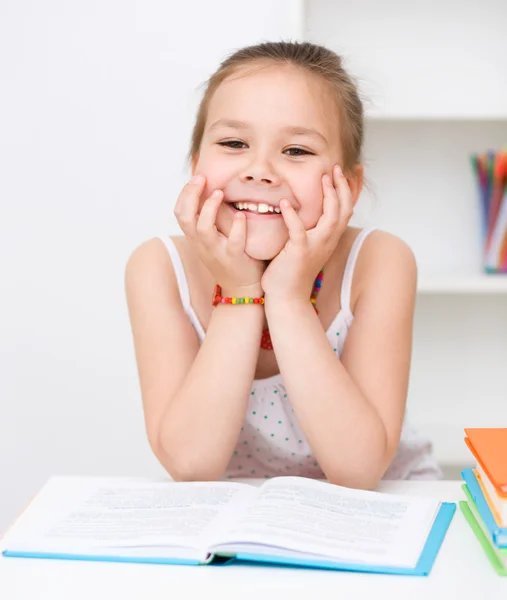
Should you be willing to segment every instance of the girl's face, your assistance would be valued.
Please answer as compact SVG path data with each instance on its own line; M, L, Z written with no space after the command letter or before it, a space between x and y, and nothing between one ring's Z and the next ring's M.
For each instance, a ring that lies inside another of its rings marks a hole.
M330 174L335 163L342 165L336 107L325 82L299 69L287 67L268 67L252 73L244 72L222 83L213 96L210 103L199 155L194 162L194 172L205 176L207 183L202 197L204 201L217 188L224 191L224 199L217 216L216 225L218 230L228 237L237 208L237 202L253 205L245 211L247 227L246 253L255 259L270 260L281 251L288 239L288 231L282 216L276 212L282 198L288 198L307 230L315 226L322 213L323 201L322 174ZM261 204L271 207L267 213L261 212L267 208Z

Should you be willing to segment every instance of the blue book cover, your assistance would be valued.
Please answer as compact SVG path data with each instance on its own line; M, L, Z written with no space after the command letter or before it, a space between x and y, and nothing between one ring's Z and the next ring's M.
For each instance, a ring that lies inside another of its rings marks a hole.
M498 525L491 510L474 473L471 467L462 471L462 477L466 484L486 528L490 534L493 541L498 548L507 548L507 528L503 528Z
M232 568L236 565L272 563L281 566L406 575L429 575L456 509L456 504L439 502L436 498L424 498L354 489L298 477L275 478L258 486L235 482L195 482L181 483L119 478L52 477L21 514L0 542L0 553L11 558L191 565ZM384 525L390 528L391 535L383 535Z
M416 566L412 568L402 568L383 566L373 566L328 560L291 557L286 557L261 553L239 553L234 556L209 556L206 561L186 559L155 557L135 557L100 555L72 554L63 554L44 552L26 552L5 550L2 556L17 558L48 559L138 563L192 565L231 566L248 563L263 563L276 564L280 566L291 566L334 570L417 576L427 576L430 572L441 546L456 509L456 503L442 503L434 522Z
M235 558L239 562L247 561L258 563L265 563L323 569L383 574L421 576L429 575L456 510L456 503L442 503L417 564L414 568L378 566L370 566L366 565L304 558L276 556L253 553L238 553Z

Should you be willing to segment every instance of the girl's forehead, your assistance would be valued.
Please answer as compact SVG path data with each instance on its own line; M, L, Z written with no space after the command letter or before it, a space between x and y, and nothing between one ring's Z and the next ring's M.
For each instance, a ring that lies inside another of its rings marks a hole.
M211 99L208 109L208 125L221 118L249 122L253 127L257 123L274 123L295 125L320 129L326 137L336 130L337 110L329 84L319 76L311 73L306 73L300 68L276 66L271 67L243 69L221 83Z

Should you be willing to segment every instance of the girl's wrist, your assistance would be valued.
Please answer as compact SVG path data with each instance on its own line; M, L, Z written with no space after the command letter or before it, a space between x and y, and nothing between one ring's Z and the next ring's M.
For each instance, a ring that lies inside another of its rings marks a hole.
M272 319L279 321L281 317L282 320L295 318L296 320L307 314L315 313L314 305L310 302L309 298L288 297L278 296L266 296L264 300L264 305L266 317L268 322Z
M264 296L264 294L260 283L247 286L225 286L220 288L222 297L237 298L259 298Z
M268 324L270 327L274 324L284 327L290 324L297 325L307 321L307 319L313 320L316 315L315 308L309 299L297 298L283 298L278 296L273 298L265 298L265 313Z
M313 306L308 295L305 294L300 296L292 294L275 294L265 293L265 305L276 305L283 304L288 306L291 305L306 305Z

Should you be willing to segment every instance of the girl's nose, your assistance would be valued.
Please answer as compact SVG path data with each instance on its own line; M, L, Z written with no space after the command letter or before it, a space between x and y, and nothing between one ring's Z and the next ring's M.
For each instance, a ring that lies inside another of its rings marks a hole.
M247 175L242 178L245 182L251 181L249 182L257 181L264 182L269 184L273 183L273 177L256 177L252 175Z
M258 160L257 161L250 163L243 171L240 178L243 183L258 183L267 184L271 186L275 186L280 184L281 180L267 160Z

